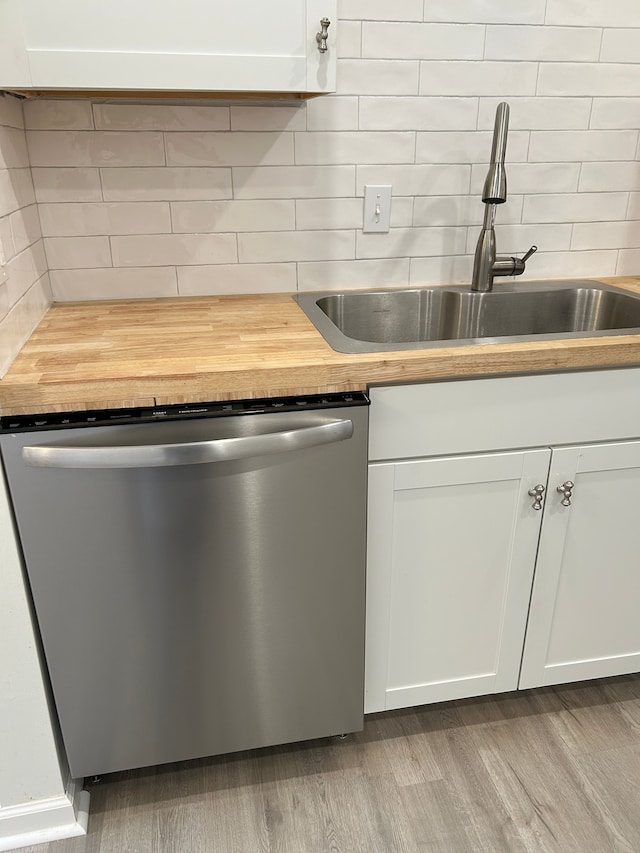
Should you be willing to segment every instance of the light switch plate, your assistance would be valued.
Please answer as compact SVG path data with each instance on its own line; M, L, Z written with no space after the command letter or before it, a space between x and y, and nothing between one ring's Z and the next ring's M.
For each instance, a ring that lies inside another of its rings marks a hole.
M364 206L363 232L388 232L390 225L390 214L392 187L391 185L365 185Z

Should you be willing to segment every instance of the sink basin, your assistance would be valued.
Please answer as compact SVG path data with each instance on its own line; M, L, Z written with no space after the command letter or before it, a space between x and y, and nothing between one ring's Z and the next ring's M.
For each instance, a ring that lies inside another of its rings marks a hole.
M302 309L333 348L342 352L365 352L422 348L438 346L562 338L595 337L602 335L640 333L640 296L599 282L565 280L498 285L493 291L485 293L471 292L468 286L298 294L296 298Z

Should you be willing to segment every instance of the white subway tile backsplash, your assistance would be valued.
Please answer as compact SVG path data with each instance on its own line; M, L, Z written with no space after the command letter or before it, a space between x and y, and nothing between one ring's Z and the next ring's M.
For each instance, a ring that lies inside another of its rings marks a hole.
M155 235L116 236L111 238L111 248L114 266L127 267L153 267L186 265L217 264L233 263L237 261L236 235L232 234L165 234Z
M355 257L355 237L353 231L328 231L265 232L238 234L238 242L239 262L244 263L252 263L302 261L337 260Z
M631 162L610 162L582 163L578 188L580 192L595 192L640 190L640 162L635 161Z
M298 230L362 229L363 223L363 198L298 199L295 203L296 207L296 225ZM391 203L391 227L407 227L412 225L413 211L413 199L402 197L394 197Z
M309 199L298 199L295 203L296 211L295 215L297 230L357 229L362 227L363 215L363 202L361 198L354 197L352 198Z
M577 223L573 225L573 234L570 247L577 250L604 249L627 249L640 248L640 221L627 220L622 222Z
M22 106L18 100L8 95L0 95L0 263L6 266L7 278L0 283L0 378L4 375L18 352L46 311L51 300L47 266L41 235L40 225L26 143Z
M420 61L420 95L488 96L493 95L503 98L510 96L535 95L538 72L538 64L533 62L497 62L484 60L480 62L460 61Z
M627 130L589 130L585 131L532 131L528 159L533 162L550 162L567 161L574 162L603 160L610 161L634 159L638 140L638 132Z
M600 58L601 62L628 63L637 63L640 59L640 29L625 28L615 29L607 28L602 31L602 46Z
M478 195L442 196L434 196L428 195L415 198L413 226L475 226L479 228L482 222L485 208ZM515 195L509 192L508 203L501 205L497 213L497 221L501 223L519 223L521 218L524 197Z
M356 258L370 258L432 256L464 254L467 234L467 228L459 227L415 227L394 229L386 233L357 233Z
M253 168L233 167L233 191L235 199L288 198L306 198L341 197L353 195L355 184L355 166L296 166L292 167L259 167Z
M11 214L7 219L11 233L12 256L13 255L23 251L36 242L41 239L42 235L40 228L40 218L38 215L38 208L34 203L26 207L24 207ZM5 258L9 255L5 254Z
M17 302L0 323L0 379L4 376L11 363L34 329L38 324L46 312L51 302L51 293L48 274L44 276L33 284L18 303Z
M616 275L638 275L640 270L640 249L623 250L619 250L617 266L615 272Z
M525 224L505 224L497 221L495 227L498 252L502 254L522 256L532 245L536 245L540 251L553 251L570 250L571 244L572 224L537 224L533 225ZM473 253L479 234L470 229L466 247L468 253ZM528 263L535 268L537 255L534 255Z
M477 163L488 159L491 151L492 139L492 132L454 132L418 132L416 146L416 162L423 163ZM514 131L509 134L506 155L509 164L526 160L529 141L529 133L525 131Z
M312 262L298 264L298 291L357 289L381 287L401 287L409 285L409 266L410 262L408 258L384 258L386 259Z
M40 241L16 255L7 262L7 280L5 284L9 305L13 306L19 303L36 281L46 274L46 262L42 248L42 242Z
M274 263L270 264L256 263L254 264L241 264L177 267L179 295L215 295L245 293L291 292L296 291L296 263Z
M62 167L64 168L33 168L32 172L36 198L38 202L71 202L98 201L102 199L102 190L99 170L94 168Z
M192 201L171 203L171 216L174 233L197 233L288 230L292 231L296 228L295 205L294 200L269 200Z
M482 59L484 50L485 26L478 25L423 23L390 23L364 22L362 30L362 54L363 58L382 59L397 59L399 54L405 59Z
M24 121L22 100L9 93L5 92L0 94L0 125L18 128L24 128Z
M122 130L200 131L221 131L230 129L229 106L203 106L155 104L94 104L93 109L95 120L95 127L99 130L111 131Z
M11 227L11 219L12 215L7 215L9 216L0 217L0 259L2 258L6 259L12 257L16 254ZM16 211L18 214L20 211Z
M550 278L567 278L609 276L615 275L617 256L617 251L600 251L537 252L535 256L535 264L528 264L522 279L527 280Z
M339 12L341 19L390 20L398 20L405 21L409 20L420 21L423 16L423 0L396 0L392 3L387 0L340 0Z
M236 131L232 133L208 133L192 132L176 133L170 132L165 134L167 166L230 166L253 165L260 166L292 164L294 162L293 137L292 133L260 132L253 133Z
M414 95L418 93L420 70L419 60L338 59L338 75L337 92L342 95Z
M47 237L86 236L166 233L171 231L171 220L168 202L142 202L130 203L106 202L104 203L82 203L40 204L39 209L43 235Z
M640 191L638 192L631 192L629 198L629 203L627 211L627 218L633 220L640 220Z
M343 58L356 58L361 56L362 24L360 21L355 21L341 20L337 30L337 55Z
M100 174L104 199L108 201L201 200L232 198L232 187L231 170L227 168L198 168L168 167L166 168L118 168L102 169Z
M298 131L306 129L306 112L304 104L294 106L285 106L271 105L267 106L249 105L231 105L230 109L231 125L231 131L252 131L256 132L273 131Z
M475 130L477 121L478 103L477 98L399 97L360 97L359 116L359 130L415 130L434 131L457 130Z
M410 286L421 286L433 284L471 284L473 264L473 256L467 255L422 258L412 258L410 266Z
M617 97L615 98L594 98L590 121L590 127L596 129L638 129L640 125L640 97L632 98Z
M547 0L545 23L553 25L619 27L640 27L640 8L635 0L592 0L586 4L583 0Z
M123 268L83 269L52 271L50 275L54 301L94 300L165 297L178 295L176 272L174 267L146 267L141 269Z
M34 203L15 212L8 217L11 233L13 249L13 253L17 254L41 239L42 235L38 208Z
M97 268L111 266L111 253L108 236L79 237L73 237L61 237L45 238L44 243L49 269L53 270L59 269Z
M513 193L530 194L575 192L578 188L578 181L580 173L580 163L509 163L507 168L508 180L509 204ZM476 197L481 194L488 168L488 164L473 164L471 168L471 194Z
M547 97L523 97L521 98L509 98L510 111L509 124L510 130L547 130L586 129L589 125L592 101L590 98ZM500 97L480 98L478 118L478 129L493 130L497 105L504 99Z
M515 3L510 0L457 0L453 2L449 0L426 0L424 11L424 21L448 21L490 23L509 23L540 24L544 22L545 4L546 0L529 0Z
M470 170L469 165L427 164L423 165L371 166L358 166L357 171L357 182L356 195L364 196L364 185L369 184L392 184L392 195L409 196L432 195L457 195L469 192Z
M14 169L17 168L29 168L29 160L24 132L20 129L8 127L0 126L0 168Z
M327 164L412 163L415 156L415 134L411 132L308 132L295 134L295 164L304 165Z
M165 161L162 133L155 132L67 131L33 130L27 132L27 141L31 165L35 167L54 166L149 166L164 165Z
M0 169L0 216L5 216L23 207L33 203L35 199L34 188L30 169Z
M358 97L350 97L328 96L323 98L317 98L310 101L306 104L307 124L307 129L311 131L333 131L358 130Z
M523 222L530 223L548 223L624 220L628 201L628 193L605 192L595 193L582 192L574 194L549 194L531 195L525 198L523 210Z
M9 312L10 306L8 294L8 289L3 281L0 285L0 322L4 319ZM0 341L0 365L2 362L2 345Z
M70 100L66 99L50 100L35 98L26 100L23 107L24 113L24 127L30 130L94 130L94 125L92 107L90 100Z
M640 65L616 63L573 63L569 62L557 63L549 62L540 65L537 89L538 95L565 96L614 96L622 94L629 96L640 96Z
M595 28L573 27L495 25L487 27L485 52L484 57L491 60L517 60L598 61L601 41L601 30Z

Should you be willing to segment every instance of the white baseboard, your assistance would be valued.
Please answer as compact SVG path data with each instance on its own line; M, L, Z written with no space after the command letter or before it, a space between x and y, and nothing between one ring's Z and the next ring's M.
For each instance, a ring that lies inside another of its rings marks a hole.
M87 834L90 793L81 789L81 785L74 780L70 780L66 794L59 797L25 803L0 809L0 851L14 850L19 848Z

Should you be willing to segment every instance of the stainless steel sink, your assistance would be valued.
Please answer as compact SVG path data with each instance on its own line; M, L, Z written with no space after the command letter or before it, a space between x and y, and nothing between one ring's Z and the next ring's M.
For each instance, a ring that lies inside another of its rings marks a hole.
M588 337L616 334L640 333L640 296L599 282L563 280L499 285L491 292L471 292L467 286L299 294L296 298L300 306L331 346L337 351L355 353L496 342Z

